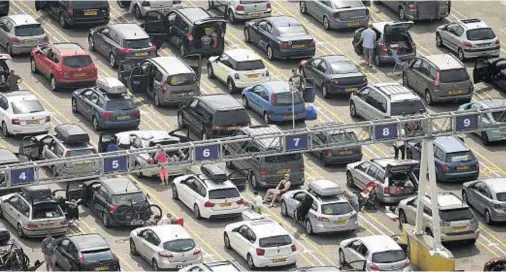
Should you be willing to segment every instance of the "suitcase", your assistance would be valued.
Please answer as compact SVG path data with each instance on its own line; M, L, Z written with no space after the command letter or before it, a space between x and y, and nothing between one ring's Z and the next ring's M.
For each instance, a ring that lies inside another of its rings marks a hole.
M313 105L307 105L306 108L306 115L305 119L308 120L316 120L317 118L317 112Z

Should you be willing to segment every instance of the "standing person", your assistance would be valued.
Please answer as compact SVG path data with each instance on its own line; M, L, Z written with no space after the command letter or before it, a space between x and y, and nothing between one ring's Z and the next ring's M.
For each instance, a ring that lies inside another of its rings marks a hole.
M401 154L401 159L404 160L405 158L405 142L401 140L397 140L393 143L394 151L394 159L397 160L399 159L399 150ZM406 134L404 129L401 129L401 136Z
M16 74L14 70L10 70L10 73L7 78L7 83L10 89L10 91L18 91L19 89L19 85L18 85L21 79L21 77Z
M81 204L82 199L77 199L79 200L73 199L71 201L67 201L64 203L68 204L68 206L69 212L68 210L69 218L69 224L71 225L75 224L77 227L77 225L79 218L79 209L78 209L80 202Z
M276 200L277 202L278 197L290 189L291 185L290 178L290 174L286 173L288 174L285 174L284 179L281 180L275 189L269 189L266 194L264 200L264 202L268 202L272 194L272 198L271 205L270 203L269 207L273 207Z
M159 173L162 186L163 185L168 185L169 175L168 162L169 162L167 154L163 149L160 144L156 145L159 150L156 155L155 157L157 162L158 162L159 168L160 166Z
M254 197L252 205L252 210L257 213L260 214L262 214L263 210L263 202L262 198L259 194L258 191L254 191Z
M56 245L56 241L52 236L51 234L47 234L46 238L42 241L42 252L43 252L46 264L46 271L51 271L54 269L55 263L55 258L54 253Z
M369 23L368 29L362 32L360 40L354 45L356 46L361 43L362 43L364 58L366 61L369 67L372 67L372 62L374 55L374 50L376 42L377 36L376 32L373 29L373 24Z
M302 91L304 86L304 82L305 80L301 74L299 74L299 72L297 68L292 68L292 75L289 79L290 84L291 82L291 87L294 88L299 91Z

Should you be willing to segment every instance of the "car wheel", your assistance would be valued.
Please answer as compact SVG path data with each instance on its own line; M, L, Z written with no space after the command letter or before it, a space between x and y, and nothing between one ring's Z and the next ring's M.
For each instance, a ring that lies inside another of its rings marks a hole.
M407 224L407 219L404 211L403 210L399 210L399 225L402 230L402 224Z
M231 249L230 241L229 237L227 233L224 233L224 245L226 249Z
M50 87L53 92L57 92L59 90L59 86L54 76L51 75L50 78Z
M115 57L113 53L110 53L109 58L109 63L112 68L116 68L117 65Z
M305 1L300 1L300 12L303 14L307 14L307 9Z
M13 49L11 45L11 44L8 43L6 46L7 51L9 55L14 56Z
M151 264L153 271L158 271L160 270L157 263L155 259L153 259L151 263Z
M353 182L353 177L351 173L352 172L347 171L346 176L346 178L347 186L352 188L355 187L354 180Z
M467 203L469 206L469 201L466 191L463 190L462 193L462 198L463 202Z
M72 106L72 112L74 113L78 113L78 111L76 99L72 98L71 102Z
M376 53L375 52L374 62L377 67L380 67L382 65L381 60L378 54Z
M247 257L247 261L248 267L249 269L254 270L256 268L254 264L253 259L251 255L251 254L248 253Z
M65 19L65 17L63 13L64 12L60 13L60 23L61 27L65 29L66 28L68 28L68 25Z
M403 86L409 87L409 85L406 73L403 72L402 77L402 82Z
M268 46L267 49L267 55L268 59L272 61L274 58L273 52L271 46Z
M330 24L327 16L324 16L323 21L323 26L325 30L330 30Z
M215 77L214 74L214 72L211 64L209 63L208 62L207 69L208 78L211 79Z
M227 89L230 94L232 94L236 89L235 84L233 80L229 78L227 81Z
M355 102L350 102L350 116L355 118L358 117L357 110L356 112L356 107L354 103Z
M155 93L153 98L155 106L158 108L162 107L161 106L160 101L158 96L159 95Z
M342 249L339 249L339 262L341 266L345 266L346 264L346 262L344 252Z
M16 228L16 232L19 238L24 238L25 236L24 232L22 228L21 224L18 223Z
M244 94L242 97L242 103L245 109L249 109L250 107L249 108L249 103L247 98Z
M92 122L93 128L97 131L101 130L100 129L100 126L98 122L98 120L95 116L92 118Z
M257 179L255 174L251 172L250 171L249 178L250 184L253 189L258 190L259 188Z
M481 135L481 140L482 142L485 146L490 145L490 140L489 142L488 134L486 132L482 132Z
M138 252L137 252L135 244L133 240L133 239L130 238L130 251L131 255L136 256L138 256Z
M282 216L287 217L288 215L287 206L285 201L283 199L280 204L281 214Z
M265 123L267 124L271 123L271 120L267 112L264 112L263 117Z
M143 178L144 176L142 171L139 171L134 174L139 178ZM137 160L134 164L134 166L136 169L140 169L141 167L139 162Z
M305 227L307 234L311 235L314 234L313 231L312 226L310 220L306 220L305 225Z
M427 228L425 231L426 235L433 237L433 233L432 233L431 229Z
M138 5L136 5L135 8L134 13L135 11L135 17L138 19L142 19L143 17L142 13Z
M234 24L236 23L236 19L234 14L232 10L230 9L229 8L227 15L228 15L227 17L230 24Z
M424 97L426 102L428 105L432 105L433 103L433 101L432 96L429 90L426 90L425 93L425 97Z
M194 212L194 217L197 219L201 219L201 216L199 208L197 204L194 204L194 209L193 214Z
M464 52L460 47L458 50L458 59L463 62L464 60L465 62L465 57Z
M439 47L443 47L442 39L439 33L436 33L436 46Z
M398 16L400 21L405 21L406 19L405 11L404 8L400 7L398 10Z
M33 58L30 59L31 67L31 71L33 74L37 74L38 72L36 65L35 59Z
M2 122L2 133L4 136L5 137L10 137L11 135L5 122Z
M178 200L179 198L177 189L176 185L173 184L172 187L172 197L174 200Z
M247 43L250 43L251 42L250 37L250 33L248 28L245 28L244 31L244 38Z
M102 213L102 223L105 228L109 228L110 226L110 221L109 217L106 213Z
M328 99L330 95L329 96L327 84L323 84L322 89L322 94L325 99Z
M185 126L183 121L183 117L181 112L178 112L177 119L178 123L178 127L180 128L184 128Z
M485 221L487 225L491 225L493 223L493 219L492 221L491 216L489 210L485 210L484 217L485 215Z
M95 50L94 42L92 37L91 34L88 38L88 42L89 48L90 51L94 52Z
M182 57L185 57L186 55L186 51L183 44L181 43L179 48L179 52Z
M1 207L0 208L0 219L3 219L3 211Z

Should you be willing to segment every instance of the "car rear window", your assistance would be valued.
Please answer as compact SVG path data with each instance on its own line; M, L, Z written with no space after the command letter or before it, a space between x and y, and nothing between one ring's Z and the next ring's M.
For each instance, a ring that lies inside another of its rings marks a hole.
M109 6L108 1L69 1L69 6L75 8L81 9L92 8L98 8L107 7Z
M167 81L170 86L180 86L194 84L197 80L197 78L195 74L191 73L186 73L188 74L180 74L169 76Z
M506 203L506 193L497 193L496 196L497 200L500 201L505 201Z
M464 162L474 160L476 159L471 151L465 151L463 152L457 152L449 153L448 152L446 161L449 162Z
M194 240L190 239L178 239L180 240L176 240L165 242L163 245L164 249L169 251L172 252L185 252L191 250L196 247Z
M108 111L112 111L129 110L136 108L136 106L134 102L131 98L121 98L123 99L118 99L108 100L104 108Z
M500 111L498 112L494 112L493 111L492 116L494 120L494 121L499 122L506 122L506 111Z
M391 116L411 115L420 113L424 113L427 111L426 110L425 106L421 100L405 100L401 101L391 102Z
M466 70L467 69L461 68L463 69L459 69L445 70L441 71L439 79L441 83L448 83L464 81L469 80L469 76Z
M372 262L377 263L392 263L402 261L406 259L407 258L405 252L402 250L392 250L388 251L380 252L372 254Z
M63 60L63 65L64 65L71 68L77 68L86 67L94 63L93 62L91 58L92 57L85 55L87 56L72 56L64 57Z
M292 241L289 235L278 235L280 236L275 236L263 238L259 239L259 246L263 248L284 246L292 244Z
M250 120L250 118L246 110L244 109L234 109L236 110L222 111L217 111L214 116L214 124L220 126L241 125L245 125L249 124Z
M473 41L483 40L492 39L496 37L495 33L494 32L491 28L480 28L476 29L468 30L466 34L468 40Z
M306 29L302 26L298 25L293 25L295 26L278 27L278 31L279 31L281 37L295 36L300 35L306 35L307 33Z
M125 48L136 49L141 49L148 48L152 46L152 44L149 38L145 38L147 39L143 39L125 40L124 42L124 46Z
M252 4L261 3L265 3L268 1L266 0L240 0L240 3L243 4Z
M61 210L57 204L55 203L39 203L41 204L37 204L33 205L33 207L32 211L33 215L32 214L33 219L46 219L57 218L63 216L63 214Z
M257 61L252 61L238 62L236 66L235 70L240 71L247 71L251 70L264 69L265 67L262 61L260 60L255 60Z
M461 208L461 209L441 210L440 211L440 220L448 222L455 221L470 220L474 219L474 215L470 209L471 208Z
M335 203L323 204L321 208L322 208L322 214L327 215L342 215L347 214L352 212L353 210L352 206L347 202L342 202L340 203Z
M274 105L292 105L292 93L286 92L282 93L275 94L274 99ZM296 104L304 103L304 101L302 95L298 92L297 92L293 94L293 103Z
M100 249L102 250L85 251L81 251L82 255L83 258L85 263L96 262L110 260L114 260L114 256L111 250L109 249Z
M333 2L336 6L338 8L353 8L362 7L364 6L361 0L333 0Z
M213 190L209 191L209 198L212 199L219 199L236 198L241 196L236 188L226 188L228 189L223 189Z
M28 25L16 26L15 29L15 35L21 37L32 36L43 35L44 33L44 31L40 24L34 24L32 25Z
M330 135L330 137L331 141L339 143L340 142L345 142L356 141L357 139L357 138L354 132L344 132L340 133L335 133Z
M297 161L302 159L302 158L301 154L286 154L288 155L283 155L271 156L265 157L265 162L268 163L279 163Z
M20 114L33 113L40 112L44 111L44 109L40 102L37 100L22 100L24 101L20 101L12 102L11 104L13 113L16 114Z
M112 200L113 203L117 204L126 203L130 204L130 200L132 203L136 203L141 202L146 200L146 198L143 193L130 193L128 194L119 194L113 195ZM133 185L129 183L131 187ZM127 189L129 188L124 188Z
M67 157L78 157L83 156L96 154L97 152L93 149L75 149L77 150L72 150L68 151L66 158Z
M332 71L332 74L343 74L354 73L358 73L359 71L358 67L353 63L350 61L335 61L337 62L332 62L330 63Z

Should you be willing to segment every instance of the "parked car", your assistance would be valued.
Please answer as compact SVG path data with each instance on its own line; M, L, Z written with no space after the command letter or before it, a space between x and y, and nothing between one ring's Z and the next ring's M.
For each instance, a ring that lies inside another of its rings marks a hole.
M315 41L302 24L296 18L287 16L274 16L268 18L252 20L245 23L244 32L244 38L246 42L255 44L258 48L266 53L269 60L277 58L281 59L302 58L310 58L314 56L316 51L316 46Z
M276 267L289 265L297 263L297 248L289 232L284 229L280 224L270 219L258 219L260 220L245 221L228 224L225 228L224 235L224 240L225 248L232 249L238 253L240 257L246 260L249 269L265 267Z
M105 77L97 80L97 86L83 89L78 89L72 93L72 112L76 113L80 113L87 119L92 121L93 128L97 130L114 128L115 129L120 129L137 128L141 122L140 110L130 96L127 95L128 90L117 78Z
M312 16L317 20L322 23L325 30L336 29L346 29L360 27L364 27L368 25L370 17L369 14L369 10L361 0L336 0L326 1L311 0L307 1L299 1L300 11L303 14L308 14Z
M223 7L225 15L229 22L229 23L233 24L240 20L247 20L254 19L263 18L271 16L272 10L270 0L256 0L252 1L248 0L209 0L208 3L209 9Z
M9 14L10 6L10 0L1 0L0 3L0 17L7 16Z
M473 110L485 110L493 108L506 107L506 99L484 99L464 104L459 107L458 111ZM506 130L500 129L490 129L477 134L480 136L481 140L484 145L488 145L493 142L501 141L506 140ZM481 121L483 126L494 125L500 124L506 122L506 111L497 111L492 113L482 113Z
M132 9L133 13L137 19L141 19L145 17L148 12L153 11L158 11L164 13L168 13L171 9L176 8L181 4L182 0L157 0L153 1L136 1ZM118 5L123 8L129 11L132 1L117 1Z
M82 48L79 44L75 43L65 42L38 46L32 50L30 60L32 73L36 74L39 73L50 80L50 89L55 92L67 87L73 87L73 88L93 86L97 79L97 68L94 63L88 52Z
M110 19L110 9L109 2L104 0L84 1L53 1L35 0L35 7L37 11L42 10L46 11L49 15L58 20L62 28L67 28L86 25L97 24L101 24L105 25L109 23Z
M209 78L215 78L227 85L228 92L230 93L258 84L270 81L271 80L269 71L265 66L261 58L256 54L250 50L246 49L232 49L224 52L222 55L209 58L207 66L207 73Z
M29 53L32 49L38 45L48 43L49 39L40 23L30 15L26 14L16 14L14 15L10 15L0 18L0 44L6 49L8 54L12 56L23 53Z
M342 94L354 92L368 85L367 76L360 71L359 67L350 60L345 55L330 55L326 56L316 57L309 60L305 60L301 62L299 69L305 78L315 79L316 85L321 88L323 97L329 99L331 95L338 94Z
M191 265L180 269L179 272L188 272L198 270L196 271L209 272L218 272L220 271L239 272L243 270L233 261L227 260L223 260L225 261L215 261L197 264L195 265Z
M344 164L363 160L362 159L363 155L361 146L357 146L353 147L343 147L328 149L329 150L314 151L313 154L318 157L324 166L328 166L330 164ZM313 144L317 145L326 144L344 144L356 142L358 139L354 131L340 130L336 129L335 131L330 131L326 130L318 133L312 138ZM313 128L318 129L318 128L341 125L344 123L340 122L336 122L332 121L321 124L314 125Z
M61 268L67 271L121 271L120 263L116 254L113 252L108 243L99 233L90 233L88 234L79 234L69 235L57 240L55 254L55 263Z
M396 63L391 51L395 51L401 61L409 61L416 56L416 45L409 31L409 29L415 24L411 21L405 21L403 22L379 22L373 23L373 29L377 35L377 39L374 50L374 61L376 66L380 66L386 63L392 64ZM361 37L362 33L366 28L361 28L356 31L352 42L355 52L359 55L363 55L363 48L361 43L358 43Z
M392 1L388 0L386 1L374 1L375 4L381 4L391 9L392 11L397 12L398 17L400 21L411 20L439 20L446 17L450 16L451 6L451 0L413 1Z
M244 108L251 109L263 117L265 123L268 124L272 122L292 121L293 119L298 120L304 120L306 115L306 109L304 99L300 92L291 93L291 88L289 83L285 81L272 81L245 88L242 92L242 101Z
M436 45L440 47L446 47L455 53L457 53L459 60L463 61L468 58L485 57L499 57L500 53L500 41L496 36L493 30L483 21L479 19L464 19L441 26L436 29Z
M186 7L173 10L166 14L157 11L153 11L146 13L145 22L141 25L148 34L155 40L168 41L178 48L179 52L182 57L193 54L199 54L206 57L219 55L223 53L225 44L226 20L220 18L214 17L204 9L199 7Z
M214 138L224 137L233 135L239 129L250 124L250 118L245 108L234 98L227 94L214 94L195 97L189 103L183 104L177 114L179 128L187 128L204 140Z
M484 215L486 224L491 224L495 222L502 222L506 221L506 180L503 178L489 178L491 179L486 179L467 182L463 184L462 194L462 198L465 203L474 208L480 213Z
M434 159L437 181L448 182L467 180L473 180L478 178L480 172L479 167L479 162L470 149L466 146L462 140L454 136L444 136L440 137L436 137L434 141ZM406 146L406 156L411 159L420 160L421 158L421 145L420 141L409 141Z
M11 239L11 235L10 232L5 225L1 222L0 223L0 245L4 245L8 243Z
M27 160L26 156L21 156L17 153L15 153L8 149L4 148L0 148L0 167L4 167L22 162L26 162ZM8 186L7 177L7 173L4 171L0 171L0 188L4 188ZM17 192L19 188L10 188L12 189L2 190L2 193L6 194L12 192ZM16 183L11 180L11 184L16 185Z
M474 84L481 82L491 83L497 86L503 90L506 90L506 58L481 58L477 59L473 71L473 80Z
M19 238L32 237L44 237L49 234L54 235L62 235L66 233L68 229L68 223L63 212L55 200L52 199L51 191L47 185L40 185L36 186L22 187L21 192L4 195L0 197L0 217L4 218L16 231Z
M474 244L479 237L480 233L479 224L469 206L454 194L448 193L438 193L438 211L440 219L441 242L464 241ZM418 205L423 205L423 212L422 229L428 236L433 236L433 223L432 216L433 212L431 207L425 204L431 203L429 197L425 196L423 201L416 196L404 200L399 203L396 212L399 217L400 224L409 224L414 226L416 222L416 212Z
M2 133L6 138L13 135L32 134L41 134L48 133L51 126L51 120L50 113L45 110L43 106L35 95L28 91L13 91L15 92L4 93L0 93L0 120L2 123Z
M425 98L425 102L429 105L438 102L464 101L469 102L474 94L474 86L469 77L469 75L463 63L453 56L449 54L443 54L441 55L418 56L408 65L404 68L403 75L403 85L409 87L417 93Z
M141 257L150 263L153 271L158 271L162 269L176 269L191 265L197 264L203 262L203 257L202 250L196 244L194 240L186 230L181 226L177 224L171 225L163 225L138 228L130 232L130 251L132 255Z

